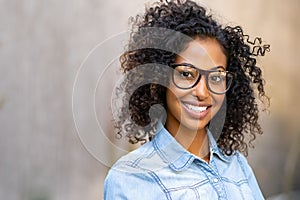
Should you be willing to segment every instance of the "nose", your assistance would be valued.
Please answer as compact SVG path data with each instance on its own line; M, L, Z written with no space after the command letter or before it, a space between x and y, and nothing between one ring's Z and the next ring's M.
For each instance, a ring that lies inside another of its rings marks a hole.
M205 76L201 76L200 80L194 88L193 92L195 96L197 96L200 100L207 99L210 95L210 93L208 87L206 83Z

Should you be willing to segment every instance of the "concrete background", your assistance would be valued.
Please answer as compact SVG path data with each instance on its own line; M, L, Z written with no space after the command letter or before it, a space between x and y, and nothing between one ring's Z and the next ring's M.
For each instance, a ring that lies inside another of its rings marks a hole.
M85 113L87 106L84 101L76 103L79 115L78 122L84 121L84 128L78 132L80 125L75 126L72 109L72 93L77 74L84 73L79 66L93 66L103 70L101 59L101 51L94 54L86 65L81 65L92 49L101 42L100 49L106 48L104 44L114 41L120 41L115 48L110 49L105 53L111 53L113 58L110 66L117 67L116 55L121 49L124 41L119 33L128 30L128 18L143 11L145 1L137 0L121 1L85 0L53 0L49 1L43 0L0 0L0 170L0 199L13 200L23 199L28 200L102 199L104 178L111 163L119 156L105 140L97 141L98 136L91 136L94 145L98 143L101 148L96 152L84 138L90 133L97 133L92 123L89 113ZM299 136L300 132L299 117L299 59L300 45L299 38L300 32L299 23L300 15L298 11L300 2L296 0L281 1L277 0L254 0L250 1L230 0L226 1L216 0L206 0L200 2L211 8L221 21L242 25L251 36L260 36L266 42L271 44L271 52L259 62L263 67L267 83L267 92L271 99L270 115L262 114L261 120L265 131L264 135L257 138L255 149L251 150L249 159L266 198L291 189L300 190L299 160ZM115 142L108 112L110 97L116 78L113 71L111 77L106 74L96 83L87 81L82 84L79 97L95 92L95 114L107 137L112 138L113 144L125 145L121 142ZM100 72L93 68L96 73L92 70L85 74L86 80L96 80Z

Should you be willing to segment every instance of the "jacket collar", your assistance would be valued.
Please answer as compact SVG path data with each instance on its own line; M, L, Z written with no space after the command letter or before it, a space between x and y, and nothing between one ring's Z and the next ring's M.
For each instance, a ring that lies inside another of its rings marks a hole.
M217 145L216 140L213 135L211 131L207 128L207 132L209 141L210 142L211 154L216 155L223 161L225 162L229 162L231 161L231 157L226 155L221 151Z
M165 129L163 125L159 121L157 128L156 134L153 140L153 145L155 149L158 153L161 158L169 165L169 167L176 171L182 171L188 168L195 159L199 159L199 158L189 152L177 142L173 136ZM230 162L230 157L224 155L219 149L213 136L209 130L208 128L207 130L208 138L210 143L211 157L212 160L212 156L216 155L222 160L225 162Z

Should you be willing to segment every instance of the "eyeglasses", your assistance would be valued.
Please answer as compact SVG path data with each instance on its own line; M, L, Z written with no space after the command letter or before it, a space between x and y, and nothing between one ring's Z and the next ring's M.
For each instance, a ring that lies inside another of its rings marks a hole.
M212 93L219 94L223 94L227 92L230 87L231 84L233 79L233 75L231 72L227 71L222 67L217 67L211 70L203 70L195 67L194 65L186 63L183 63L179 64L170 64L170 66L174 69L172 73L172 79L175 86L181 89L188 89L192 88L196 86L200 80L202 75L204 75L205 76L206 84L208 88Z

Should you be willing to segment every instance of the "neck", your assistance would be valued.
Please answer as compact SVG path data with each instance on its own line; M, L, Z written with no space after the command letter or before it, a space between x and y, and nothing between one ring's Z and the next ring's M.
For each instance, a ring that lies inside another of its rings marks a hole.
M209 146L209 142L207 134L206 128L201 129L197 130L192 130L187 128L182 125L177 127L173 125L173 126L168 125L168 121L167 120L166 127L166 128L179 143L186 149L191 153L201 158L207 162L209 161L209 151L210 153Z

